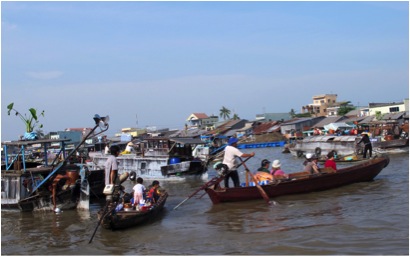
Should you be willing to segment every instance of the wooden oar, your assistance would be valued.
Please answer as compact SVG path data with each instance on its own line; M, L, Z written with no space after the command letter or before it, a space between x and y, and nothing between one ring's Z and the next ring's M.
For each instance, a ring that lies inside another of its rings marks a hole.
M175 210L181 205L188 200L198 193L198 192L207 188L213 185L218 184L224 179L226 174L222 174L218 176L213 178L209 181L203 185L197 190L189 196L176 206L174 207L174 211ZM241 167L239 166L246 164L244 163L252 157L249 157L243 161L241 160L242 163L236 166L236 168Z
M257 188L261 195L264 199L270 206L271 203L269 197L263 189L259 184L257 180L252 173L253 172L250 172L245 163L244 163L240 157L239 158L239 159L244 167L245 167L246 173L251 175L252 179L254 182Z
M95 229L93 234L88 243L90 244L92 241L95 235L97 230L106 214L110 211L108 211L109 202L107 202L104 209L100 219L98 222L98 223Z

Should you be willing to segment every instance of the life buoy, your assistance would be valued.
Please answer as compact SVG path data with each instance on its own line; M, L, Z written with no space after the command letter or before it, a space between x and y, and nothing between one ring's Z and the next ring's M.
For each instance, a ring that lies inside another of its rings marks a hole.
M299 150L297 152L297 157L302 157L303 156L303 152Z
M133 172L130 172L129 178L132 182L133 181L136 179L136 172L132 171Z
M318 158L321 154L321 148L317 147L316 149L315 147L315 154Z

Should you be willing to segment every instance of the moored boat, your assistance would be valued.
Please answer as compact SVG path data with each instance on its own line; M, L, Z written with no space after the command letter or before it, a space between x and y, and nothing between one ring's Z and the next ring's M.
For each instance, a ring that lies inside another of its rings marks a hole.
M123 154L117 157L119 168L119 175L125 172L134 173L136 177L140 177L152 179L177 179L182 176L191 175L199 175L207 179L207 161L193 155L193 149L195 145L204 144L200 139L184 138L171 138L155 137L147 138L139 144L140 152L128 154ZM109 155L98 153L93 156L93 166L99 168L103 168Z
M134 207L124 208L118 211L114 209L117 207L115 202L110 204L107 211L103 209L98 212L98 218L101 222L102 227L113 230L120 229L124 229L136 226L143 225L147 224L152 221L159 216L164 208L164 206L168 197L168 194L165 190L160 196L156 203L149 206L143 207L137 209Z
M289 180L275 181L260 186L269 197L275 197L285 195L306 193L331 189L359 182L367 182L373 180L389 163L389 156L383 155L356 165L340 169L335 172L323 172L318 175L312 175L305 172L289 173ZM217 204L225 202L231 202L262 199L261 193L256 186L250 186L230 188L223 188L218 185L205 188L206 193L208 194L213 204Z
M82 199L81 208L88 208L84 202L88 202L91 195L102 195L104 176L104 170L89 170L86 165L74 163L70 163L70 158L75 154L78 149L94 132L99 127L103 127L100 133L108 130L108 117L102 118L97 115L94 118L96 125L83 140L80 144L67 155L65 148L66 143L70 139L49 139L23 140L7 142L3 142L5 158L5 163L2 167L1 174L1 186L2 192L1 203L2 209L13 209L18 208L22 211L45 210L53 210L72 209L78 207ZM45 159L43 163L29 162L26 159L26 150L34 145L40 146L44 151L43 155ZM51 163L48 163L47 154L47 149L52 144L58 144L60 151ZM11 152L16 151L18 153L8 157L10 147Z

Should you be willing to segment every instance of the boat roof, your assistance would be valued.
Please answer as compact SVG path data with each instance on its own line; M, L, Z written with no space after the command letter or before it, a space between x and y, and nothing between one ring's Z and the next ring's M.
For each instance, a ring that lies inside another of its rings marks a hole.
M71 139L41 139L37 140L24 140L12 141L8 141L2 142L2 145L15 146L21 146L26 145L24 146L31 145L39 144L54 143L58 143L71 141Z
M354 140L358 137L356 136L347 136L349 135L343 136L331 135L333 136L325 135L327 136L322 136L318 135L320 136L313 136L307 137L303 139L303 142L326 142L330 141L337 142L347 142L356 141Z
M184 144L205 144L207 143L198 138L171 138L168 140L173 141L177 143Z

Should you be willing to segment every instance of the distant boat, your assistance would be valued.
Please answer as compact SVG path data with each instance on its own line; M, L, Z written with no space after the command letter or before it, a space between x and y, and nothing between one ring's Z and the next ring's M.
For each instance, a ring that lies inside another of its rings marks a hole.
M332 151L336 151L337 155L344 156L352 155L357 152L357 148L356 143L360 141L360 137L347 135L346 136L328 135L323 136L312 136L306 137L301 140L297 140L293 143L288 145L288 149L292 155L299 157L303 157L308 153L315 153L318 157L322 155L327 155L328 152Z
M123 154L117 157L119 165L119 174L126 172L133 174L137 177L141 177L149 179L171 179L178 178L189 175L199 175L207 179L207 154L194 156L195 147L206 144L199 139L191 138L176 138L154 137L144 139L144 141L135 143L134 144L138 150L134 153L128 154ZM110 156L100 153L93 154L92 165L99 168L103 168L107 159Z

